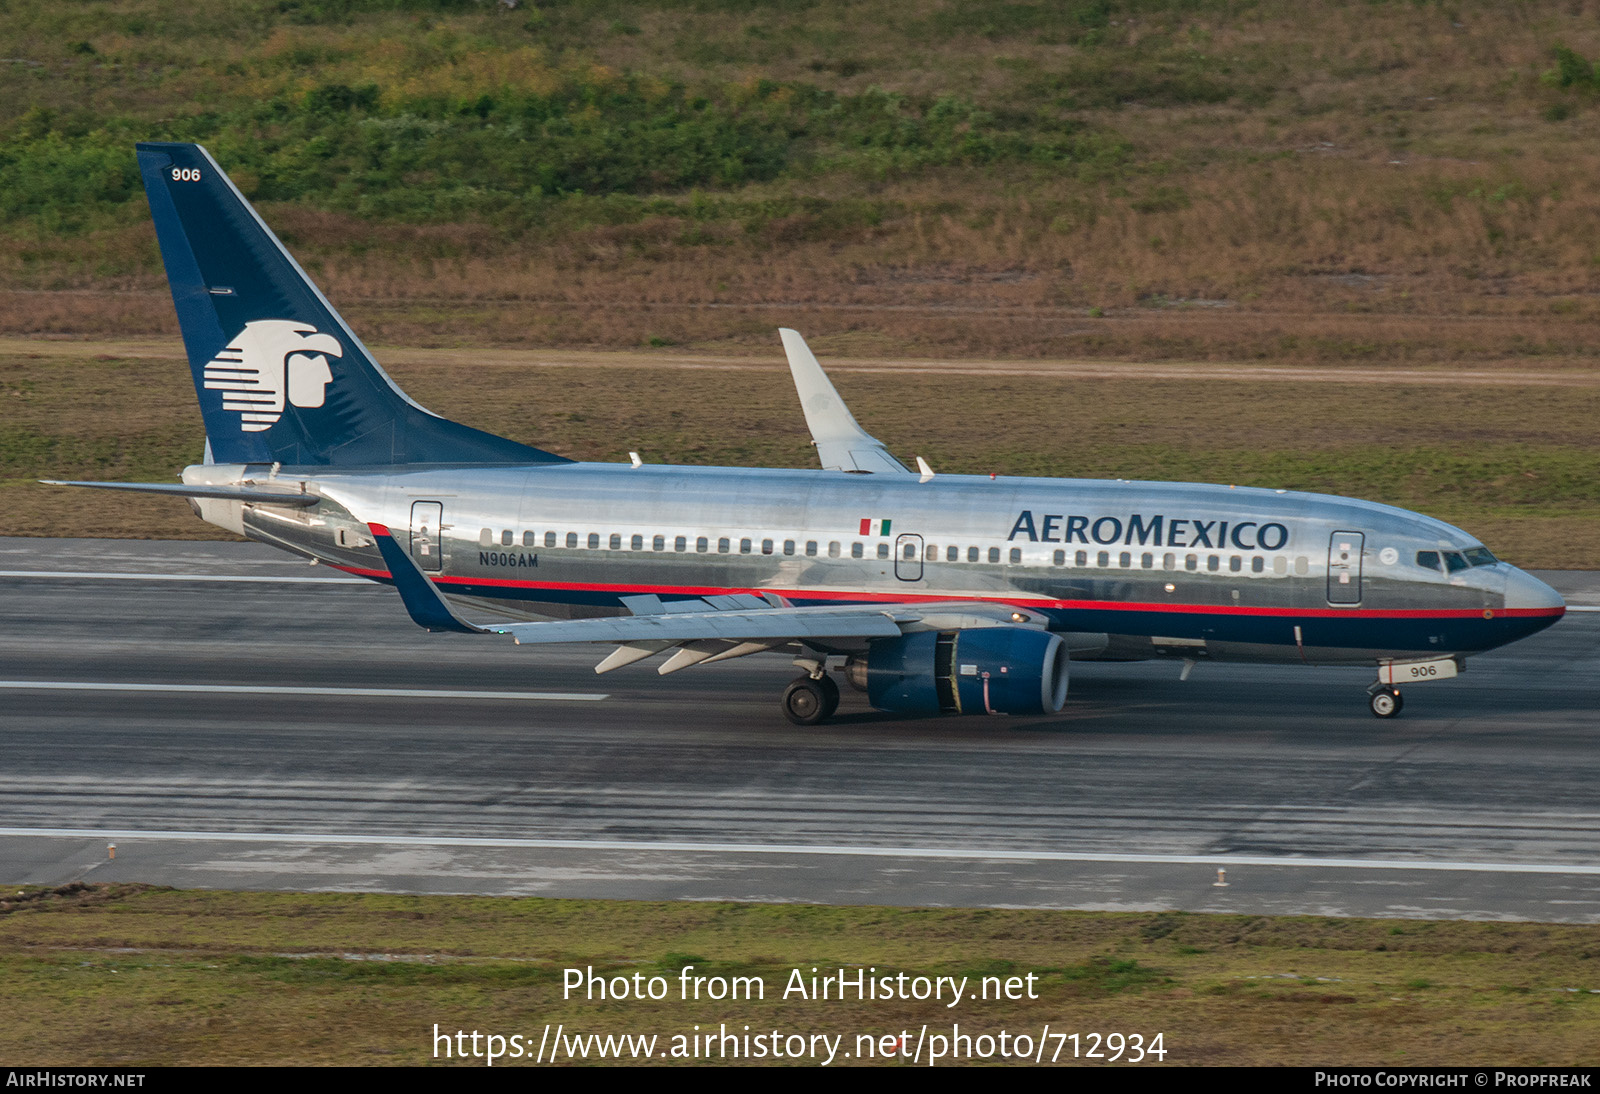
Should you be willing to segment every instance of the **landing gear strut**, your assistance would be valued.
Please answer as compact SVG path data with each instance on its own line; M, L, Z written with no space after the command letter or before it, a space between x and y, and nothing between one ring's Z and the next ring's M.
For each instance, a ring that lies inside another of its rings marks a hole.
M825 721L835 713L839 704L840 694L836 683L827 674L815 678L804 676L797 678L786 687L781 702L784 715L793 723L799 725L815 725Z
M1381 718L1391 718L1399 714L1403 707L1403 699L1398 689L1378 682L1369 689L1369 706L1374 716Z

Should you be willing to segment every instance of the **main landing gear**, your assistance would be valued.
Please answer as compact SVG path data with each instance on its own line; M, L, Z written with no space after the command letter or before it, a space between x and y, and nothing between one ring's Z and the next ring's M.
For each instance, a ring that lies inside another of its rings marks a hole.
M818 677L802 676L791 682L783 692L781 703L784 715L794 724L809 726L824 722L836 712L840 699L840 693L837 685L829 675L823 674Z
M1397 688L1379 682L1374 684L1368 689L1369 707L1373 715L1380 718L1392 718L1399 714L1403 708L1403 698Z

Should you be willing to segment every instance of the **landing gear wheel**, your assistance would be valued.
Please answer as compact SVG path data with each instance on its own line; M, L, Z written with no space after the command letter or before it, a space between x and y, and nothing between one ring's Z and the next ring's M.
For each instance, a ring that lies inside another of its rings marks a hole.
M1382 688L1371 693L1369 697L1369 706L1374 716L1381 718L1391 718L1399 714L1403 707L1403 700L1401 694L1396 690L1388 688Z
M829 690L822 681L801 677L790 683L784 691L781 702L784 715L795 725L817 725L828 717L832 709L828 698ZM837 687L832 688L835 704L837 700Z
M838 708L840 700L840 690L837 684L830 676L825 675L814 682L820 686L823 692L825 700L825 709L821 720L825 721L832 718Z

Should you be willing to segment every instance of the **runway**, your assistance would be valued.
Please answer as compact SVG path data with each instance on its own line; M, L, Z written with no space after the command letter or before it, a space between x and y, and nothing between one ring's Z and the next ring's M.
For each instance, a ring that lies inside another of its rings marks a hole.
M1131 909L1600 921L1600 757L1594 744L1600 697L1600 614L1576 613L1534 638L1473 660L1461 679L1410 688L1402 717L1380 722L1365 711L1365 671L1204 665L1180 683L1175 664L1075 665L1067 709L1058 717L913 720L874 714L848 689L836 723L804 730L782 720L775 697L794 671L783 658L758 656L659 678L652 663L594 676L603 648L526 648L486 637L425 634L411 624L393 593L252 545L0 538L0 881L133 880L187 886ZM1543 574L1578 606L1600 607L1600 574Z

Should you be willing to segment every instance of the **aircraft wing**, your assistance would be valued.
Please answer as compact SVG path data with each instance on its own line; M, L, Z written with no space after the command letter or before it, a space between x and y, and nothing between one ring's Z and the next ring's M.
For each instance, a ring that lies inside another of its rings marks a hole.
M382 524L368 524L408 612L416 623L430 630L507 635L520 644L592 642L611 643L619 647L596 668L601 673L678 647L678 652L658 669L663 675L694 664L748 655L804 639L842 640L898 637L910 630L949 626L1046 625L1045 616L1007 605L937 604L919 605L877 604L795 607L775 595L731 594L667 603L652 595L622 598L633 615L564 621L473 624L460 616Z
M796 388L823 469L875 473L911 473L883 444L860 427L800 334L784 327L780 333Z

